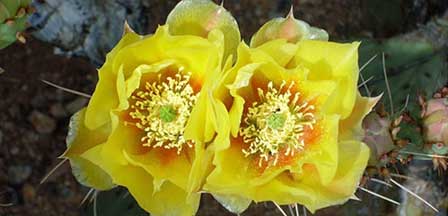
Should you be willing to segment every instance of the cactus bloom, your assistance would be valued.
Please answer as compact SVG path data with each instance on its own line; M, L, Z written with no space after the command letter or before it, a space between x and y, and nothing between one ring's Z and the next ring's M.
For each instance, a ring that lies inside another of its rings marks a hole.
M98 190L107 190L118 185L126 187L142 208L154 215L194 215L198 208L200 197L199 190L211 165L212 152L208 147L212 139L220 140L229 136L229 130L218 130L222 121L210 115L212 109L225 110L225 106L214 103L212 92L217 78L223 69L231 66L232 54L237 50L230 45L240 38L238 26L232 16L224 8L206 0L184 0L177 5L170 14L166 25L159 27L153 35L141 36L135 33L125 24L125 33L120 41L108 55L104 64L99 70L99 81L88 105L72 117L67 141L67 151L61 156L69 159L75 176L80 183ZM185 23L183 17L193 19Z
M236 65L226 73L216 93L228 109L231 134L230 142L215 142L214 169L208 177L204 186L205 190L213 194L229 209L237 209L240 213L251 201L273 201L279 204L302 204L312 211L332 205L341 204L353 196L366 166L369 156L369 148L362 142L363 134L361 124L363 118L371 109L378 99L361 97L357 89L358 71L358 58L357 49L360 43L342 44L323 41L303 40L297 43L290 43L283 38L266 42L252 49L243 43L239 45Z
M84 185L104 191L117 185L126 186L142 208L154 215L193 215L198 208L200 195L198 191L208 167L206 163L211 164L210 154L205 145L213 138L228 137L228 130L217 131L218 126L213 122L220 122L205 116L212 108L220 110L214 104L210 104L209 94L215 81L212 79L219 75L225 58L224 35L219 29L211 29L206 37L191 35L172 35L168 26L160 26L154 35L144 37L131 32L126 33L118 44L108 55L105 63L99 70L99 82L87 107L73 116L67 141L68 148L63 157L70 159L75 176ZM225 65L230 66L231 58Z

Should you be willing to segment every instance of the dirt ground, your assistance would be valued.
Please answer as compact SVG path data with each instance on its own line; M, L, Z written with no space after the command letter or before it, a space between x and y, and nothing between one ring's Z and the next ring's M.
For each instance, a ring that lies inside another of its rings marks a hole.
M0 216L19 215L30 215L67 216L78 215L87 204L80 208L80 204L88 189L79 185L73 177L68 163L64 164L52 174L44 184L39 184L40 180L60 161L58 157L65 149L65 139L69 117L87 103L86 99L54 88L45 84L40 80L47 80L56 84L90 94L94 89L97 79L96 68L85 59L71 58L54 54L53 47L28 36L26 45L17 43L0 51L0 67L5 70L0 75ZM383 37L388 37L413 28L419 23L423 23L439 11L427 7L427 15L415 16L415 22L403 24L404 28L379 31L375 28L370 28L363 13L363 1L335 0L328 1L320 0L296 0L295 4L296 16L328 30L332 38L344 39L356 35ZM282 4L273 5L270 1L242 1L230 0L225 2L240 24L244 38L249 38L261 24L268 20L269 16L286 14L289 8ZM231 215L207 195L203 200L198 215ZM272 204L259 204L252 207L242 215L282 215ZM152 27L163 21L169 11L164 10L156 14ZM335 215L335 208L322 211L319 215ZM168 1L166 5L173 5L172 1ZM160 10L156 7L153 11Z

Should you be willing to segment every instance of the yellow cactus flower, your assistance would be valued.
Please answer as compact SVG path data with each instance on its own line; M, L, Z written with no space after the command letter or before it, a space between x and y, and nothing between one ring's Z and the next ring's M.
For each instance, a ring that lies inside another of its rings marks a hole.
M239 29L233 17L222 7L208 0L184 0L179 3L170 14L166 25L159 27L153 35L145 36L137 35L125 24L125 33L120 41L108 55L104 64L99 70L99 80L88 106L77 113L71 118L66 152L61 156L70 160L75 177L81 184L99 190L107 190L118 185L126 187L142 208L154 215L194 215L199 205L201 187L206 174L210 171L213 152L209 147L212 140L228 139L229 130L217 131L226 122L226 118L210 116L213 110L226 110L223 104L214 103L214 95L210 94L216 86L216 78L231 65L236 46L240 39ZM192 18L187 22L181 17ZM189 31L193 25L195 30Z
M211 29L205 37L184 34L172 35L167 24L158 28L154 35L144 37L128 31L118 44L107 56L106 62L99 71L99 81L88 106L72 117L67 142L68 148L63 157L70 159L75 176L82 184L100 190L107 190L117 185L126 186L142 208L154 215L193 215L198 208L200 195L199 191L206 174L210 168L212 151L206 149L206 145L213 139L219 140L229 136L229 130L217 133L221 120L206 116L210 109L225 110L225 106L211 103L214 96L209 94L223 67L228 68L231 64L233 58L226 58L224 43L225 36L219 28ZM223 59L229 60L224 64Z
M236 65L225 74L216 94L227 107L231 133L230 142L215 141L214 168L206 180L204 190L215 195L219 201L229 208L240 212L250 204L250 200L259 201L273 201L279 204L302 204L312 211L332 205L341 204L353 196L367 163L369 156L369 149L362 141L361 121L376 102L377 98L362 98L357 89L358 73L358 43L343 44L324 41L307 40L291 43L286 39L277 39L268 41L254 48L241 43L238 48ZM222 116L227 113L217 113Z

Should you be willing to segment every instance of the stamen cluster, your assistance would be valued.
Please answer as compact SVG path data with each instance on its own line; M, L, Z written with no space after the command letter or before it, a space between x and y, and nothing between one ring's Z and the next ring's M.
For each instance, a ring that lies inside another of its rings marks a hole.
M291 90L295 83L291 83L285 90L286 81L282 83L279 89L274 88L273 82L269 82L266 93L260 88L257 89L260 101L252 104L243 120L243 125L239 132L243 139L244 143L249 144L249 148L242 150L246 157L250 155L257 155L260 157L259 166L261 166L263 161L268 161L273 156L274 158L273 165L277 164L279 156L279 152L283 149L286 156L293 156L296 151L303 150L305 143L303 138L305 127L309 127L313 130L313 125L316 121L313 113L314 107L306 102L303 103L299 102L300 92L293 94Z
M157 82L146 82L144 90L138 90L133 94L131 98L134 102L130 107L130 116L137 121L135 124L137 128L142 129L146 134L141 139L143 146L151 147L155 148L160 147L167 149L177 148L177 152L179 155L185 145L191 148L194 143L190 140L186 140L183 136L186 124L193 107L197 100L197 96L189 83L190 75L183 75L178 73L173 77L168 77L162 82L160 74Z

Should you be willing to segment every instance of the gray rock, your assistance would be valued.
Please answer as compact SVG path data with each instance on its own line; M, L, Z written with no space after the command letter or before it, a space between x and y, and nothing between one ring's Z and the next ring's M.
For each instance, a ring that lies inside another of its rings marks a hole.
M88 104L88 99L86 98L78 97L78 98L72 101L65 106L65 108L69 114L73 114L80 110L81 109Z
M126 18L132 27L133 26L137 29L143 29L142 22L137 20L142 17L138 14L142 13L142 0L113 0L109 1L93 0L67 0L63 1L55 0L48 0L44 1L33 1L33 7L37 10L30 18L30 23L37 30L32 34L40 40L52 43L61 49L59 50L69 55L84 56L88 58L97 65L101 65L105 58L106 53L111 50L121 37L123 30L123 23Z
M15 185L22 184L23 184L30 176L32 172L32 168L30 166L26 165L17 165L13 166L10 166L8 169L8 179L11 184L17 184Z
M52 116L56 117L57 118L61 118L67 116L67 113L64 107L61 103L56 103L50 106L50 110L49 110Z
M34 110L31 114L28 119L30 121L34 128L38 133L45 134L49 134L53 132L55 130L56 126L56 121L52 118L49 116L38 111Z

